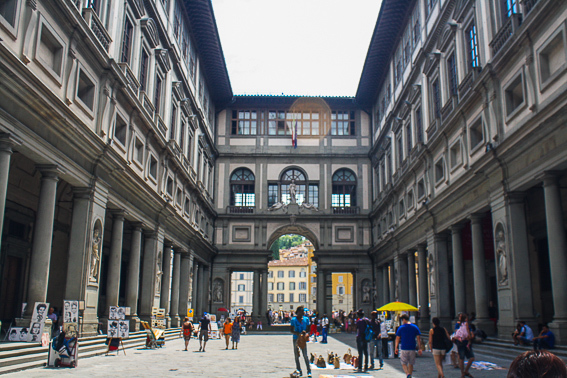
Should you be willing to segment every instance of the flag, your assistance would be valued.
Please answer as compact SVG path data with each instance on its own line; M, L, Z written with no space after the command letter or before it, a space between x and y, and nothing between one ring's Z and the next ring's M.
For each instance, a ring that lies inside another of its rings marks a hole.
M297 148L297 120L295 120L295 124L294 126L292 122L290 128L291 134L292 140L291 138L292 146L295 148Z

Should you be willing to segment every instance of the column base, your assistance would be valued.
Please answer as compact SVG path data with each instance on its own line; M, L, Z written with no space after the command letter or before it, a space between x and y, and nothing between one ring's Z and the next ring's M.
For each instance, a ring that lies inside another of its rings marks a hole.
M429 330L431 327L430 318L428 317L421 317L421 318L417 320L417 325L420 329L421 330Z
M183 323L180 317L176 315L171 318L171 322L170 327L181 327L182 323Z
M553 320L549 325L550 330L552 331L554 335L556 340L556 344L564 345L567 344L567 319L556 319L558 320Z
M476 327L477 330L482 330L489 336L494 336L496 335L496 331L493 320L488 319L478 318L473 321L473 322Z
M131 315L133 316L127 316L126 319L130 321L130 332L136 332L140 330L140 325L141 327L140 320L136 315Z

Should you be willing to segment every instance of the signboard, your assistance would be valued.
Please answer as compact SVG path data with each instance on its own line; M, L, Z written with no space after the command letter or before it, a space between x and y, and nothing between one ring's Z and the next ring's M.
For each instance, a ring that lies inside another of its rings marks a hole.
M194 317L194 309L187 309L187 317L191 317L190 318Z

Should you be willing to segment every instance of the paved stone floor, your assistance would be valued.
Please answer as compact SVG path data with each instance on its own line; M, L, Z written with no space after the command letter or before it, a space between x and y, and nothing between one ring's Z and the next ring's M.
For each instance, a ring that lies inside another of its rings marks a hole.
M77 369L68 369L38 368L10 374L15 377L45 377L74 375L83 377L104 376L121 376L125 377L148 376L160 377L175 376L198 377L269 377L286 378L295 368L291 343L291 334L254 334L242 336L238 350L225 350L224 340L210 340L204 353L198 351L198 340L190 340L188 352L183 351L183 340L179 339L168 341L165 347L157 350L135 349L126 350L127 355L121 354L80 359ZM399 360L385 360L384 369L362 374L355 374L353 369L313 369L313 376L322 378L326 375L332 376L363 377L404 377ZM342 355L350 348L355 353L354 335L342 334L335 337L329 337L328 344L308 343L308 352L326 355L327 349ZM417 359L414 377L438 377L431 353L424 353L423 357ZM471 370L471 374L476 378L495 378L506 377L507 370L499 370L487 371ZM493 362L507 368L511 361L507 361L483 356L477 360ZM460 377L459 370L447 365L445 373L446 377Z

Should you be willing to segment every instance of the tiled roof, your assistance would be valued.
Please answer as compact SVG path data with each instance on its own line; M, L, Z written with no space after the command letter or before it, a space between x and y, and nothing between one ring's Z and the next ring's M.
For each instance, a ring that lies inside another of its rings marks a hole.
M269 262L268 265L269 267L282 266L307 266L308 264L308 258L306 257L300 257L302 258L298 258L283 260L274 260Z

